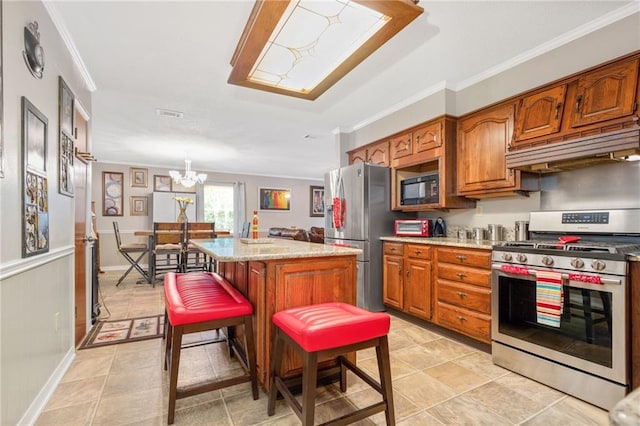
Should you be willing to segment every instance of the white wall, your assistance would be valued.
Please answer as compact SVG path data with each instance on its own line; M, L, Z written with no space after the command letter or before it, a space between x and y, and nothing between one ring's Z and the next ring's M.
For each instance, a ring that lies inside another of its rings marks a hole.
M4 2L3 4L2 34L3 62L3 159L4 177L0 182L0 423L6 425L30 422L38 412L38 408L73 355L74 311L73 285L74 275L74 199L58 194L58 147L58 76L62 75L64 79L90 113L90 93L86 91L63 42L42 4L38 2ZM49 252L25 259L21 258L22 224L21 183L22 179L21 129L21 96L25 96L48 118L48 146L46 159L50 231ZM45 52L45 76L40 80L34 78L26 67L21 53L24 49L23 29L26 24L35 20L39 23L40 40ZM54 327L56 314L58 314L58 330Z

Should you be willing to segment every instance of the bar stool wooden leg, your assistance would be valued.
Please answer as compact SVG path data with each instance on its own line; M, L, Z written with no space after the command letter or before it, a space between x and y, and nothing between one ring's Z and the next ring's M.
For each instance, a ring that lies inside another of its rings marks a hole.
M386 335L380 337L380 344L376 348L376 352L380 377L380 383L382 390L381 394L387 405L387 409L385 411L386 425L395 425L395 414L392 390L392 380L389 353L388 338Z
M181 350L182 332L183 330L181 326L173 327L173 335L171 341L171 345L170 380L168 410L168 424L173 424L174 421L177 392L177 386L180 355Z
M269 386L268 407L267 413L271 417L275 412L275 405L278 393L278 390L276 382L277 371L279 370L283 352L284 350L284 343L281 337L281 330L276 326L274 340L274 345L271 362L270 370L271 370Z
M307 352L305 351L302 353L303 357L303 373L302 396L302 409L301 418L304 426L313 426L314 422L315 408L315 398L317 379L317 369L318 365L317 360L317 352Z
M253 331L253 320L251 316L245 316L244 326L245 336L245 346L247 350L247 358L249 373L251 377L252 394L254 401L259 398L258 390L256 364L256 352Z

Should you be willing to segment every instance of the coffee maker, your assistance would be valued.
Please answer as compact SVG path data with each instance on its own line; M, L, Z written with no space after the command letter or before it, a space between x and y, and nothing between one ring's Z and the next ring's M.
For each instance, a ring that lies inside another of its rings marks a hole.
M446 237L446 225L444 221L445 220L440 217L438 217L435 221L434 225L433 226L433 236L436 237Z

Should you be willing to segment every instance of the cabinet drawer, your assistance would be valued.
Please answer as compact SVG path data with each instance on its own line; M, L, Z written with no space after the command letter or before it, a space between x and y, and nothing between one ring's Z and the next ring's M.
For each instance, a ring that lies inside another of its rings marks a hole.
M438 277L453 281L475 285L490 288L491 286L491 271L482 269L460 266L438 262Z
M487 250L470 250L447 248L438 248L438 261L461 265L472 266L490 269L491 257L491 251Z
M439 279L437 292L439 301L489 315L491 313L490 306L490 290L485 288L481 288L474 286L460 284Z
M490 343L490 317L482 314L476 314L470 311L439 302L437 311L438 323L440 325L484 342Z
M420 244L405 244L405 254L409 257L414 258L427 259L431 259L431 246L424 245Z
M401 255L403 254L403 250L404 244L402 243L397 243L385 242L383 245L384 254L391 255Z

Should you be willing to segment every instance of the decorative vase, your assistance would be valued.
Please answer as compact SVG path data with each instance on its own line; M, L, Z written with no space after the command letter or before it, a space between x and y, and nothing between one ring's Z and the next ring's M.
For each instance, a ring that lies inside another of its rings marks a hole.
M184 223L188 222L188 217L186 213L186 206L184 207L179 207L180 209L179 215L177 217L177 222L180 223Z

